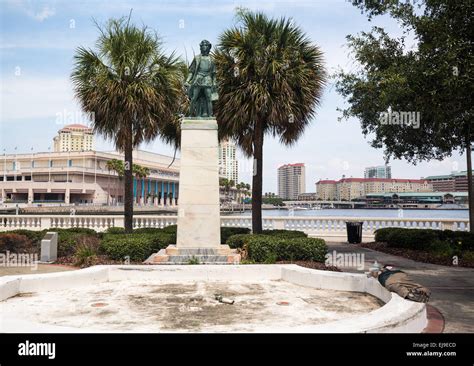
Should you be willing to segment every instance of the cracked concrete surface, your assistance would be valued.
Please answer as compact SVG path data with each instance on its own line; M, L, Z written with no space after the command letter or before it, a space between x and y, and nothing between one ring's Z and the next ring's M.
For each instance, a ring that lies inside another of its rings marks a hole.
M106 282L87 287L37 293L20 294L3 302L3 311L5 315L9 313L27 320L48 324L110 331L167 332L248 332L269 331L276 332L285 327L324 323L356 316L375 310L383 305L380 300L368 294L352 292L314 289L296 285L283 281L271 280L252 283L235 281L229 282L198 281L194 282L166 283L155 281L130 281ZM214 299L216 293L235 300L233 305L223 304Z

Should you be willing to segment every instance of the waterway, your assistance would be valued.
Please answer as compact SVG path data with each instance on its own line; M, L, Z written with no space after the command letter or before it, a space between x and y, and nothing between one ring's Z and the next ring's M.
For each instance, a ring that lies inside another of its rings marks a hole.
M468 219L469 215L468 210L437 210L407 209L402 210L394 209L335 209L307 210L300 210L276 209L274 210L263 210L263 216L302 216L325 217L369 217L392 218L417 218L440 219ZM251 216L251 211L239 212L233 211L235 212L227 214L234 215Z

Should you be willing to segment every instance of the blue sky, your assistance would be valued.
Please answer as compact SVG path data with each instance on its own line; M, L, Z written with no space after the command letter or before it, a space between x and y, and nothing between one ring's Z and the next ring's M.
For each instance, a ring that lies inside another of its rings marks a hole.
M57 130L64 124L83 122L80 109L74 98L69 78L74 50L79 46L93 47L98 34L92 18L103 24L108 18L126 16L133 7L132 21L136 24L144 24L156 30L162 37L167 52L175 51L184 57L186 53L190 57L202 39L209 39L214 45L221 31L234 24L234 9L239 6L263 11L270 15L291 17L324 52L327 70L331 73L340 67L350 71L355 65L345 46L345 36L369 29L374 25L382 26L393 35L401 35L401 29L389 17L380 17L371 22L346 0L278 0L274 1L216 0L109 1L95 0L40 1L0 0L1 33L0 38L0 152L12 153L17 146L17 152L47 151ZM335 108L344 106L344 100L336 93L332 79L325 90L323 100L316 117L296 146L286 148L270 137L266 138L264 148L264 191L276 191L276 168L282 164L300 162L306 163L306 187L308 192L315 191L314 183L321 178L338 179L343 175L357 177L363 176L364 167L383 163L383 151L370 148L368 139L363 138L358 120L338 121L339 113ZM444 161L432 161L414 166L403 161L391 161L393 177L414 178L466 169L465 157L456 153ZM240 156L240 180L251 182L252 164ZM140 148L172 155L172 149L158 141ZM112 150L112 143L97 138L97 147L101 150Z

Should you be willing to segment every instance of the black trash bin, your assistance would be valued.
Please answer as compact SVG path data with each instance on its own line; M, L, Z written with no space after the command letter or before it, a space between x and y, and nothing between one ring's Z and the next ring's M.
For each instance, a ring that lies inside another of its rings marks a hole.
M357 244L361 243L362 239L362 232L363 222L346 222L347 232L348 242L351 244Z

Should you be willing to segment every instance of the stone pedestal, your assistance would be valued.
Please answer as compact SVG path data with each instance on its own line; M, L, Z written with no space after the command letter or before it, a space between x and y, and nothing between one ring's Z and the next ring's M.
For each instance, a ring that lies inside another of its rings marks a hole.
M220 232L220 208L219 185L218 152L217 123L214 119L190 119L183 120L181 127L181 146L178 217L177 241L176 246L171 246L148 258L147 263L185 264L190 262L223 264L228 263L235 263L240 261L240 256L226 245L221 245Z
M178 213L178 223L177 248L218 248L220 244L220 214L219 191L218 154L217 121L205 119L203 120L185 120L181 125L181 147L179 192L180 202Z
M41 254L40 258L41 262L45 262L48 263L53 262L57 260L58 232L47 232L45 236L41 242Z

